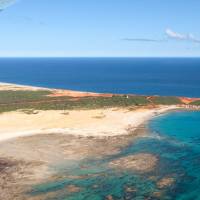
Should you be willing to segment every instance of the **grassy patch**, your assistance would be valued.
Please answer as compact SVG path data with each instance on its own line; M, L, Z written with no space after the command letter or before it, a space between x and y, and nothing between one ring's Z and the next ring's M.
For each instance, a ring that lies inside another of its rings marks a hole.
M169 105L173 105L182 104L181 100L177 97L165 97L157 96L159 97L154 97L152 101L154 104Z
M38 100L36 101L48 99L47 95L51 94L51 92L49 91L12 91L8 90L10 91L0 91L0 104L16 103L20 102L18 103L32 101Z
M100 97L85 97L75 100L70 97L48 97L49 91L0 91L0 112L12 111L20 109L32 114L32 110L59 110L82 109L91 109L107 107L123 107L132 106L147 105L149 102L145 96L129 96L127 99L127 96Z

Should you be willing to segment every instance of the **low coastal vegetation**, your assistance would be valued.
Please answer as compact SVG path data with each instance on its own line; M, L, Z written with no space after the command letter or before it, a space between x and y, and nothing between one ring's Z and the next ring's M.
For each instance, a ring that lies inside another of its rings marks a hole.
M0 104L17 103L32 101L36 101L43 100L47 99L47 95L52 94L50 93L52 92L43 90L33 91L20 91L3 90L4 91L0 91Z
M19 109L24 110L29 113L26 109L35 110L59 110L82 109L91 109L109 107L128 107L135 106L158 105L171 105L182 104L181 100L177 97L161 97L157 96L151 97L135 95L114 95L110 97L98 96L100 97L81 97L59 96L58 97L54 96L49 96L54 92L49 90L39 90L33 91L29 90L21 91L4 90L0 92L0 113L10 111L14 111ZM200 101L195 102L195 104L199 105Z
M191 103L190 104L190 105L199 106L200 106L200 100L196 100L198 101L195 101Z
M155 98L154 96L152 102L155 104L169 105L173 105L182 104L181 100L177 97L172 97L168 96L170 97L165 96L161 97L162 96L156 96Z

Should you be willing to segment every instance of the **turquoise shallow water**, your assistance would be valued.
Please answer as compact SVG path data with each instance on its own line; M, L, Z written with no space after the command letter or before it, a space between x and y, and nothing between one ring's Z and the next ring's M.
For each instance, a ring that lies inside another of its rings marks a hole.
M189 112L185 112L181 111L167 114L153 120L150 124L150 129L163 137L158 145L155 144L151 147L153 151L158 153L164 158L168 159L169 167L173 169L177 175L178 180L176 186L172 192L173 199L182 200L196 200L200 199L200 112L195 112L193 111Z
M120 154L113 156L106 157L101 160L94 160L96 159L82 161L81 163L68 168L62 166L61 175L78 175L83 178L74 179L67 177L59 179L59 181L50 182L35 186L29 194L35 196L51 193L51 195L45 199L52 200L95 200L108 199L108 195L111 195L113 199L156 200L160 199L165 200L196 200L200 199L200 116L200 112L191 112L177 111L179 112L174 112L154 118L148 125L151 132L151 137L139 140L135 143L132 143L127 147L122 150ZM136 153L138 152L145 152L155 154L159 159L157 167L150 173L139 174L134 172L110 170L107 165L110 160ZM165 177L172 177L176 181L171 185L164 188L158 188L157 182ZM80 192L71 193L70 194L66 188L70 185L75 185L80 188ZM159 196L155 194L161 194Z

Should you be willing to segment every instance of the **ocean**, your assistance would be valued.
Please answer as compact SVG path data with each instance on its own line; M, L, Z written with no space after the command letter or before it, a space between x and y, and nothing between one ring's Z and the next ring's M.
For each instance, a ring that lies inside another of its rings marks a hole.
M200 58L0 58L0 82L4 82L38 86L54 88L59 88L83 91L114 93L156 95L177 96L200 97Z

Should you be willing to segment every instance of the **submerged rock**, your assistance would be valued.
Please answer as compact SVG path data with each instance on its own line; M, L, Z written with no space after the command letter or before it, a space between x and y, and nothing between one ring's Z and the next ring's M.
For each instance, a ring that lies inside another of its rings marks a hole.
M162 191L155 191L152 196L156 198L159 198L160 199L163 195Z
M75 193L80 191L81 189L81 188L75 185L68 185L67 187L67 191L71 193Z
M146 153L139 153L137 154L136 154L124 157L114 160L109 163L109 165L111 168L115 168L128 170L132 170L140 172L148 172L152 171L155 167L157 163L158 160L156 156L152 154Z
M133 193L138 191L134 188L130 187L126 187L125 191L128 193Z
M158 189L159 188L161 189L164 188L171 186L174 182L175 181L174 178L170 177L165 177L163 178L157 182Z
M106 200L113 200L115 199L111 196L113 195L108 195L106 198Z

